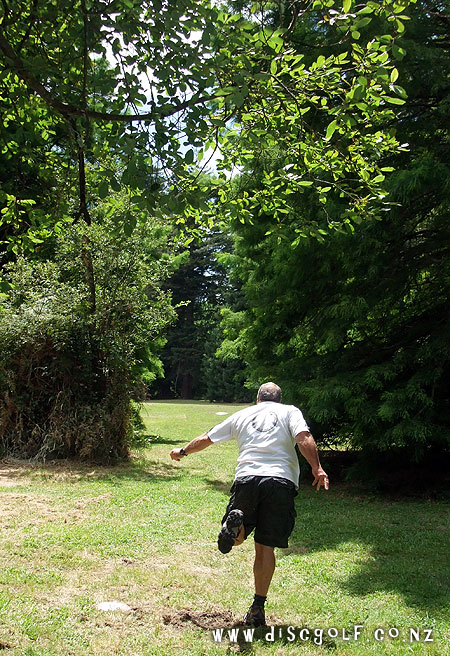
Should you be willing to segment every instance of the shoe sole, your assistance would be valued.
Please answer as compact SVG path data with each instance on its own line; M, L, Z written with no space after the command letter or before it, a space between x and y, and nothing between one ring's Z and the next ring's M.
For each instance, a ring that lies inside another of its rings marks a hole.
M231 550L243 524L243 512L237 509L230 512L226 519L225 523L218 536L218 547L221 552L225 554Z

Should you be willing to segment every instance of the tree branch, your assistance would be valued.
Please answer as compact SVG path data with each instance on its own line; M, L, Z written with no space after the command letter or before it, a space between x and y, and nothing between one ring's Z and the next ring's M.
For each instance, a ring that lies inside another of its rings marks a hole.
M40 96L48 105L62 115L66 117L84 116L88 118L104 121L123 122L127 123L132 122L137 122L154 121L158 118L172 116L190 107L218 99L214 94L201 96L195 99L191 98L181 103L176 104L170 109L166 109L162 111L155 109L150 112L142 114L124 114L104 113L78 107L71 104L65 103L53 96L51 92L28 71L24 63L15 52L6 38L4 32L0 27L0 49L10 66L19 77L26 83L29 88Z
M85 278L89 293L89 305L90 313L94 314L96 310L96 295L95 276L89 238L85 235L83 237L83 244L81 250L81 258L85 268Z
M292 3L291 4L292 14L290 23L286 31L283 35L283 39L285 39L289 37L289 36L293 31L295 27L299 14L300 9L297 3L296 4Z
M81 0L81 4L83 19L83 84L82 88L83 108L84 112L88 111L87 110L87 85L88 63L88 28L88 20L86 4L85 0Z
M88 226L92 224L91 218L87 204L86 187L85 166L84 147L81 136L74 118L71 118L69 121L75 138L77 149L78 170L79 184L80 205L78 213L74 221L75 224L81 216Z
M29 23L28 27L18 47L18 51L20 51L28 40L30 36L33 27L36 21L37 17L37 12L38 0L33 0L33 2L30 14Z

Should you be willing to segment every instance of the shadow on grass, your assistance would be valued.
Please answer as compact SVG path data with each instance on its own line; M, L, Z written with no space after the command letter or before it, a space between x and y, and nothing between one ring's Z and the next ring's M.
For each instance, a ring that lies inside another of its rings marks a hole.
M336 642L325 635L315 636L315 629L305 626L299 627L295 627L291 625L279 624L270 625L265 627L259 627L249 631L249 627L243 627L242 624L235 624L234 627L239 633L236 639L231 640L229 633L225 631L226 641L237 646L237 653L245 653L249 654L253 653L258 646L262 644L271 645L281 645L286 646L299 645L305 642L309 642L330 651L334 651L337 647Z
M233 483L228 481L226 482L216 479L203 478L204 483L209 486L222 493L227 495L229 498L230 494L230 489Z
M175 479L179 477L179 471L175 465L163 463L143 457L133 457L128 461L108 466L96 465L73 461L54 461L46 463L38 463L26 460L18 460L10 458L0 461L0 485L10 486L31 480L77 481L83 482L90 481L106 481L119 484L131 481L137 481L156 482Z
M139 437L136 442L132 447L132 449L141 449L150 448L156 445L177 445L183 442L178 439L168 439L158 434L153 434L145 433Z
M379 592L391 592L400 594L408 605L441 615L450 598L448 549L449 539L449 524L445 517L448 505L444 503L401 501L394 502L339 493L330 491L326 497L321 493L301 492L297 498L297 523L290 540L290 548L278 554L281 558L295 555L299 557L309 552L333 550L342 551L342 557L346 558L345 544L369 547L370 555L366 562L361 563L358 571L342 580L340 586L347 594L362 597Z
M308 481L302 484L296 501L297 515L296 527L290 539L290 548L279 552L278 557L283 558L294 555L300 558L307 553L330 550L342 551L342 557L346 559L348 551L344 545L361 545L370 554L366 562L359 560L358 571L343 578L339 585L348 594L359 597L388 592L400 594L409 606L444 616L450 597L450 571L448 553L450 530L448 519L448 503L409 499L392 499L356 493L346 484L334 486L329 493L312 491ZM206 478L205 483L220 492L229 496L230 483Z
M164 438L160 436L150 436L149 445L150 449L152 445L174 445L172 446L178 445L184 443L184 441L183 440L171 439Z
M269 626L254 628L242 625L242 620L238 621L235 615L228 610L219 609L200 611L191 608L173 609L166 608L162 618L164 624L169 624L179 629L183 629L190 624L209 632L213 642L236 647L239 653L252 653L255 643L288 645L307 641L321 646L332 651L336 648L336 643L323 631L305 626L295 627L291 625L268 622Z

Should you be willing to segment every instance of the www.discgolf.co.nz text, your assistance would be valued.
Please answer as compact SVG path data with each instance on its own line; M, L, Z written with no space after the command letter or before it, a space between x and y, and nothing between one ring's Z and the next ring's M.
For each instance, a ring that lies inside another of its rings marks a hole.
M214 642L220 642L227 640L232 643L245 642L253 642L254 638L268 642L274 642L280 640L291 642L296 640L305 642L310 641L316 644L321 645L331 639L339 639L343 641L358 641L365 634L370 636L374 641L379 642L398 640L411 643L416 642L433 642L433 630L428 628L419 628L413 627L402 629L395 627L381 627L364 631L364 625L354 625L353 627L340 629L333 627L327 629L286 626L280 627L270 626L257 629L248 627L238 627L230 629L217 628L211 631Z

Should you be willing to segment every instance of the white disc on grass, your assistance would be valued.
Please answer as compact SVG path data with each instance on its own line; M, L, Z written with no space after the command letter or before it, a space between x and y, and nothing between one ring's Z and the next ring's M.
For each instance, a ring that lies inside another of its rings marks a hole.
M116 601L110 602L101 602L97 604L97 609L103 611L129 611L133 609L126 604L122 602Z

